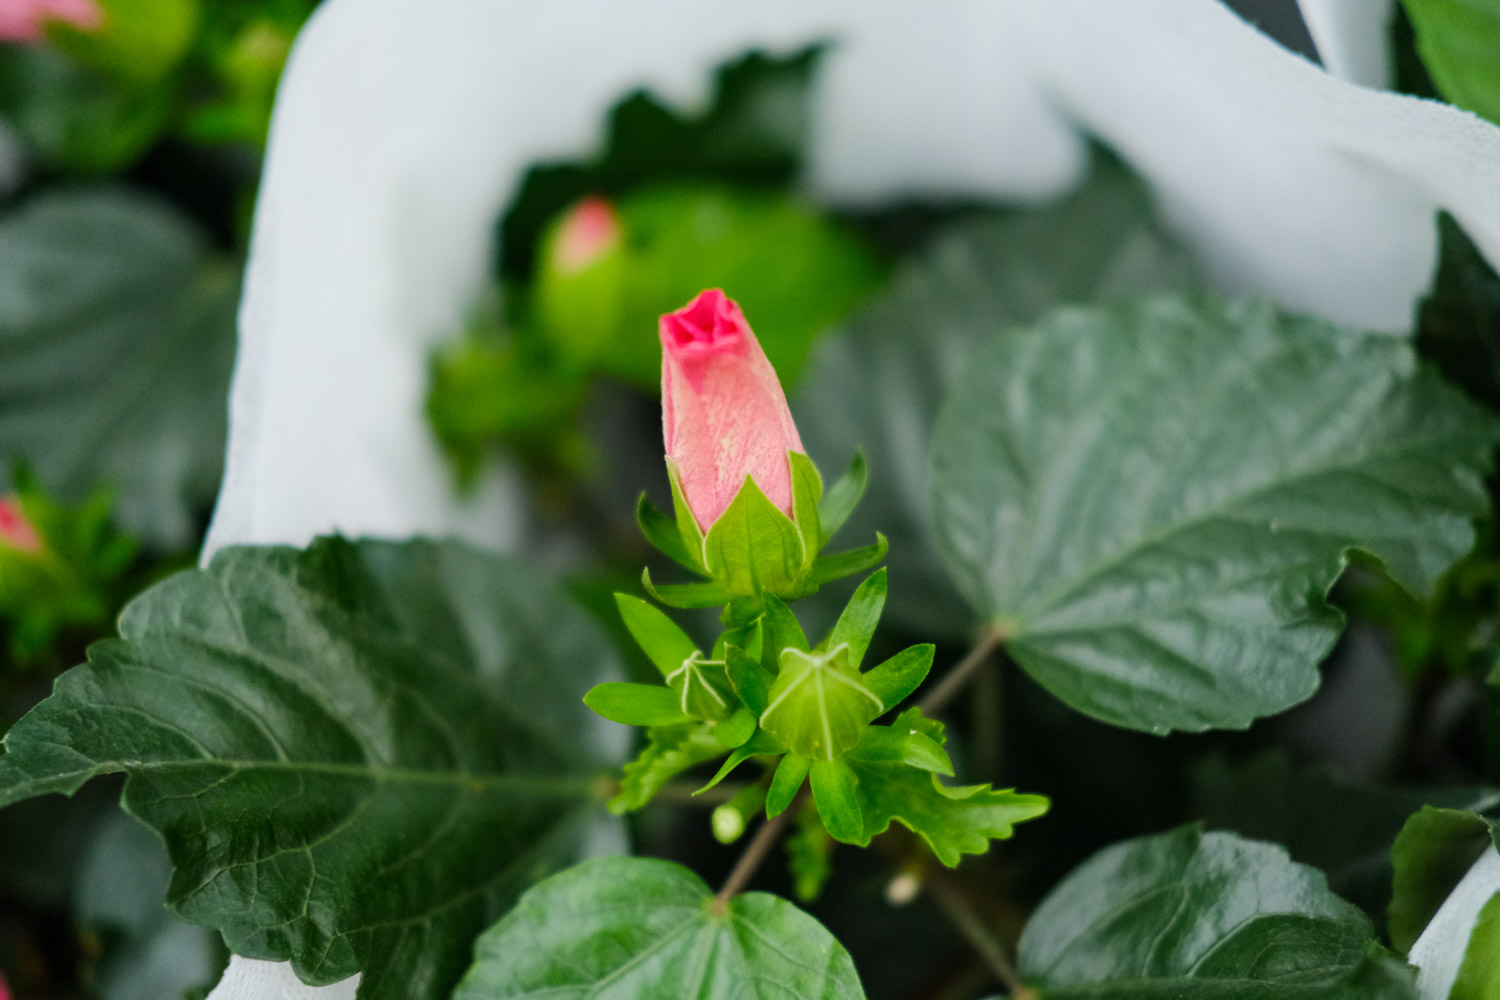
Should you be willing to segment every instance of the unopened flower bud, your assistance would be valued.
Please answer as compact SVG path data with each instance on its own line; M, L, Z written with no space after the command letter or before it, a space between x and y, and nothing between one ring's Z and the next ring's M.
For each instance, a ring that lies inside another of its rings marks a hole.
M102 26L104 18L103 12L94 0L3 0L0 4L0 40L36 44L44 39L46 24L54 22L66 24L84 31L92 31Z
M41 552L43 547L42 539L34 526L24 513L18 498L12 496L0 498L0 546L26 554L36 554Z

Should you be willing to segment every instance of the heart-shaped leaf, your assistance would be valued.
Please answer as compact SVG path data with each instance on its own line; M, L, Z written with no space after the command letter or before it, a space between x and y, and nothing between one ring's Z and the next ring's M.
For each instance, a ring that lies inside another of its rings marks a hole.
M0 758L0 805L49 792L71 793L94 775L125 771L124 807L162 834L175 867L167 902L192 922L216 928L236 954L290 961L304 981L323 985L362 971L361 1000L446 998L468 962L473 938L541 875L578 859L604 817L597 795L620 755L623 730L591 715L579 700L589 683L619 673L617 658L596 626L532 568L451 543L350 542L332 537L301 551L282 547L226 549L204 570L181 573L138 597L121 617L121 639L93 645L88 663L63 675L52 695L14 726Z

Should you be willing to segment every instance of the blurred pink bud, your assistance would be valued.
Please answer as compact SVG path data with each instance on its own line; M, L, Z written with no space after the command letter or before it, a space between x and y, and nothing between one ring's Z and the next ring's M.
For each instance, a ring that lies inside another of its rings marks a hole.
M0 1000L11 1000L11 994L6 980L3 974L0 974ZM0 0L1 4L6 0Z
M662 403L666 454L678 467L684 499L705 533L731 503L749 475L775 506L792 515L792 488L788 451L805 452L776 374L747 323L739 306L716 288L701 292L688 306L660 317L659 332L663 350Z
M0 545L29 554L39 553L43 546L41 538L22 510L18 499L14 497L0 498ZM4 992L0 992L0 1000L5 1000ZM7 0L0 0L1 4Z
M86 31L96 30L103 25L104 15L95 0L0 0L0 41L36 43L44 39L44 28L48 22L61 22Z
M623 238L623 230L618 216L610 202L598 195L581 199L564 217L558 231L554 260L557 270L564 275L576 273L587 268L599 258L617 247Z

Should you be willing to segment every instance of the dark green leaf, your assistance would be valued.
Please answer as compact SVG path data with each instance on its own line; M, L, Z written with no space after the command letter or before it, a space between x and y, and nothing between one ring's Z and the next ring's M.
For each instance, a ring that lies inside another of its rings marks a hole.
M227 395L233 355L238 286L234 267L211 256L205 237L177 212L143 196L100 188L34 197L0 220L0 492L13 462L23 459L36 471L48 492L68 502L83 502L100 484L112 487L118 498L117 515L123 527L162 547L185 548L193 542L198 519L217 491L223 467Z
M849 661L855 668L859 667L876 629L886 600L887 588L887 572L881 568L858 587L838 619L823 648L831 650L846 642L849 647Z
M1446 898L1484 851L1495 846L1500 826L1470 811L1426 806L1411 816L1399 833L1390 852L1395 872L1388 927L1393 946L1403 954L1409 951Z
M625 765L620 791L608 804L611 811L621 813L637 810L650 802L663 785L677 775L697 765L724 755L725 747L713 734L713 725L707 722L696 721L669 726L653 727L647 731L648 743L636 760Z
M943 726L922 718L920 710L912 709L902 714L891 727L869 726L864 739L844 757L857 780L857 791L864 827L860 837L845 840L863 847L897 821L920 836L943 864L953 868L964 854L981 854L987 851L991 840L1010 838L1015 824L1044 815L1050 806L1047 798L994 789L987 785L947 786L940 781L937 773L952 773L942 748ZM940 760L932 754L937 747Z
M868 465L862 452L857 449L851 467L833 485L825 494L819 506L821 536L820 549L828 544L856 509L868 486Z
M668 725L688 721L689 717L677 692L665 686L618 682L608 682L593 686L584 696L583 701L590 709L604 718L620 724L636 726L651 726Z
M1330 893L1320 872L1291 862L1279 847L1190 826L1108 847L1081 865L1046 898L1026 926L1018 948L1021 979L1049 999L1104 998L1131 1000L1415 1000L1413 970L1376 951L1368 919L1356 908Z
M935 653L935 646L931 644L923 644L907 648L866 672L863 677L865 685L882 700L884 712L893 709L920 686L929 673Z
M846 762L838 758L830 760L814 760L808 770L813 799L824 827L833 838L848 843L861 843L864 829L856 786L858 780Z
M518 1000L543 996L583 1000L598 998L694 998L698 1000L740 1000L747 997L776 997L788 1000L862 1000L864 994L849 955L821 924L785 900L761 892L736 896L720 908L706 885L688 869L670 862L640 858L600 858L551 877L525 894L513 911L483 935L476 948L475 964L454 994L454 1000Z
M1300 702L1316 690L1318 663L1340 633L1343 618L1323 600L1356 546L1382 559L1394 579L1420 595L1473 544L1472 520L1487 508L1482 479L1498 434L1495 421L1416 362L1406 341L1285 316L1265 302L1155 297L1109 309L1061 310L1036 328L999 337L975 357L943 412L933 446L933 511L946 559L959 587L981 616L1011 636L1006 649L1048 690L1074 708L1110 723L1155 732L1237 727Z
M955 225L893 279L888 292L854 318L843 333L821 341L793 403L799 428L812 456L842 456L860 448L874 470L869 492L848 525L855 538L880 530L893 540L891 571L904 596L889 610L895 621L931 635L968 636L974 624L938 559L928 511L929 441L939 406L975 349L1009 326L1032 323L1059 303L1100 301L1141 290L1183 288L1193 284L1189 257L1165 237L1155 221L1149 190L1116 161L1100 153L1086 184L1076 193L1041 209L984 216Z
M1500 276L1452 216L1442 213L1439 218L1440 251L1438 268L1430 291L1419 307L1417 345L1419 352L1436 363L1444 374L1494 409L1500 409Z
M218 930L236 954L290 961L304 981L323 985L363 971L362 998L445 998L466 965L473 937L539 876L578 857L601 818L596 793L616 754L617 731L583 709L578 691L620 669L612 650L592 622L530 567L451 543L349 542L332 537L301 551L281 547L226 549L204 570L181 573L134 600L121 617L121 639L93 645L89 663L62 675L53 694L9 731L0 761L0 804L50 792L71 793L94 775L125 771L125 808L162 834L175 867L168 902L181 916Z
M1495 0L1402 0L1416 34L1417 47L1423 63L1444 99L1500 125L1500 61L1495 57L1500 48L1500 3Z

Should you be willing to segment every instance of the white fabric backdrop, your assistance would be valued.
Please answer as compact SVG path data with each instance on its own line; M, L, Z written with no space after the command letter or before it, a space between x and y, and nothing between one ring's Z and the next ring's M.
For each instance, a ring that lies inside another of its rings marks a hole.
M247 277L225 482L205 553L234 542L304 542L322 531L395 536L450 532L502 547L520 532L506 480L498 476L470 503L454 497L421 413L428 347L458 326L484 281L492 223L527 165L541 158L586 155L599 141L600 113L628 88L645 85L686 104L702 100L711 67L754 44L782 50L824 37L836 41L818 90L810 188L823 198L861 203L914 192L1038 199L1062 192L1077 179L1084 157L1077 124L1099 133L1154 183L1164 208L1227 289L1265 292L1290 307L1391 332L1404 331L1435 264L1435 210L1452 211L1492 261L1500 261L1500 130L1449 107L1359 87L1287 53L1212 0L886 0L634 0L329 0L297 43L278 101ZM1318 38L1346 77L1378 80L1367 17L1350 16L1351 0L1305 0ZM346 997L347 985L319 991L288 985L284 969L237 961L213 1000Z

